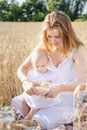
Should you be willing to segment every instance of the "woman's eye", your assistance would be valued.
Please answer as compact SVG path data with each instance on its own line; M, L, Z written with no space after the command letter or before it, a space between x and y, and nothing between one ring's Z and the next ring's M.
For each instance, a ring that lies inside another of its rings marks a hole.
M37 69L39 66L36 66Z
M42 65L43 68L45 65Z
M48 38L51 38L51 36L48 36Z
M53 38L56 39L60 38L60 36L56 36L52 37L53 36L48 36L48 40L49 39Z
M61 38L57 36L56 36L55 38Z

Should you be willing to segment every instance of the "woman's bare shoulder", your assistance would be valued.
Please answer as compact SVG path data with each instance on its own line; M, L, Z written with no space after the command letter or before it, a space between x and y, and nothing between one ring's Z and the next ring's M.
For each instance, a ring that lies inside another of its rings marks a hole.
M78 48L76 48L74 53L73 58L74 60L78 58L81 58L79 59L83 58L83 59L87 57L87 48L86 50L85 46L81 46Z

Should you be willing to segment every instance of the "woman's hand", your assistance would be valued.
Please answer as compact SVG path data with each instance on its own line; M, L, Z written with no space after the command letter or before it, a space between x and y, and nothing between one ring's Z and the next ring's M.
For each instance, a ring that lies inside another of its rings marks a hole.
M27 94L32 95L39 95L39 94L36 88L35 87L31 87L30 89L26 91Z
M43 96L50 98L55 98L61 91L60 86L58 85L53 85L53 87L51 86L48 90L43 93Z

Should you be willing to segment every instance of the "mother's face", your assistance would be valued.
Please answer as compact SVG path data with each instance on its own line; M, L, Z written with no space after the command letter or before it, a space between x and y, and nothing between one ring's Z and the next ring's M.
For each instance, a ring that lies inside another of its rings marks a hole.
M57 49L62 47L63 43L62 45L62 35L58 29L48 29L46 35L47 33L47 38L50 43L52 44L53 48L53 49Z

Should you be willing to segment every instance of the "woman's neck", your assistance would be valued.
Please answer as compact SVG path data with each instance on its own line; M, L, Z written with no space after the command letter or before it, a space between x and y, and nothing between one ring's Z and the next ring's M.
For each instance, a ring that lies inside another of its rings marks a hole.
M53 51L50 55L53 61L53 63L55 66L56 67L65 59L65 55L64 55L63 51L57 49Z

